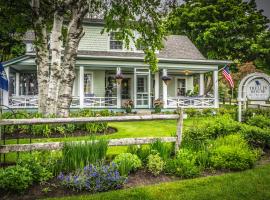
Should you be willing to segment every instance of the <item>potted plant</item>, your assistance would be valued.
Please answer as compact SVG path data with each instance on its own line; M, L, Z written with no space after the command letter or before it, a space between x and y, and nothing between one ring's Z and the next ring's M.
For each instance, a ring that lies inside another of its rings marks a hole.
M119 73L115 75L115 78L118 85L120 85L124 77L122 73Z
M126 111L126 113L131 113L132 109L134 105L133 101L130 99L128 100L124 103L124 107Z
M160 99L156 99L155 101L154 99L153 105L154 103L155 113L160 113L163 106L163 101Z

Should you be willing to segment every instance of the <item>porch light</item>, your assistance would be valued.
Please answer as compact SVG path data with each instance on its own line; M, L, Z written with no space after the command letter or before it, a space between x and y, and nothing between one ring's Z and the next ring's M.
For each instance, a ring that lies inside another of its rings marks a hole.
M189 75L191 72L192 71L186 70L184 72L185 75Z
M167 76L162 76L162 78L161 78L166 85L168 85L172 79L171 77Z
M120 85L123 79L124 78L122 73L117 73L119 74L116 74L115 78L118 85Z

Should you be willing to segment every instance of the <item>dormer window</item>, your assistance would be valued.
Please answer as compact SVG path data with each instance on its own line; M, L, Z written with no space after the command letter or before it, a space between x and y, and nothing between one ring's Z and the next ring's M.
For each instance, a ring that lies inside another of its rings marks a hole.
M123 41L122 41L118 39L117 38L117 32L111 32L110 35L110 49L113 50L122 50L123 48Z

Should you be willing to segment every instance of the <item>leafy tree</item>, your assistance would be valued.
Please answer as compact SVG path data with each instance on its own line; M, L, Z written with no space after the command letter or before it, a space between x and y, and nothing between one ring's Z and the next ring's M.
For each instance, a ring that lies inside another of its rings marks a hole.
M126 46L129 46L129 41L132 40L138 45L138 43L144 47L145 60L149 65L152 71L157 70L157 60L155 52L162 48L162 40L165 35L165 30L163 21L167 8L175 2L171 0L164 1L156 0L65 0L33 0L31 5L33 12L32 19L36 40L35 38L36 57L39 91L39 111L46 114L56 114L62 116L68 116L72 97L72 90L75 77L75 64L77 53L79 43L84 34L83 25L83 21L87 14L94 16L102 16L105 23L104 31L108 32L116 29L119 33L117 37L125 41ZM140 39L135 37L135 30L140 35ZM64 50L62 54L62 44L64 44Z
M169 31L175 34L182 34L187 35L207 58L214 59L226 59L233 60L237 62L242 62L258 60L261 63L269 63L270 41L269 43L270 34L267 28L268 19L263 15L261 10L257 10L256 4L255 0L252 0L248 2L241 0L185 0L185 3L174 9L172 13L169 16L167 26Z
M22 41L22 37L27 30L31 23L29 13L31 13L29 5L27 0L13 1L15 0L1 0L0 3L0 58L0 62L5 61L23 54L25 50L25 47Z

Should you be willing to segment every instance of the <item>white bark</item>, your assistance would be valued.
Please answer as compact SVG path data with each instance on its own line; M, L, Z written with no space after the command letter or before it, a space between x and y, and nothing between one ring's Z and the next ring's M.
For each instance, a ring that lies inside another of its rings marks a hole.
M50 75L48 85L47 107L46 112L48 114L56 114L56 110L58 98L58 92L59 84L61 77L61 61L62 33L63 17L57 10L54 14L54 19L50 42L51 58L51 62Z
M44 24L44 19L40 14L40 1L38 0L33 0L32 3L33 10L35 15L33 22L35 32L36 48L36 56L37 74L38 88L38 92L39 112L45 114L46 110L46 105L47 105L46 101L48 92L47 86L49 73L49 52L47 46L48 42L47 37L47 27L45 22Z
M82 23L82 21L88 10L88 6L81 2L77 2L77 7L72 10L72 18L70 22L68 27L67 42L65 48L63 61L61 79L59 87L57 110L57 115L65 117L68 117L69 113L69 109L72 99L72 93L73 85L75 78L75 65L77 54L78 46L80 41L84 34Z

